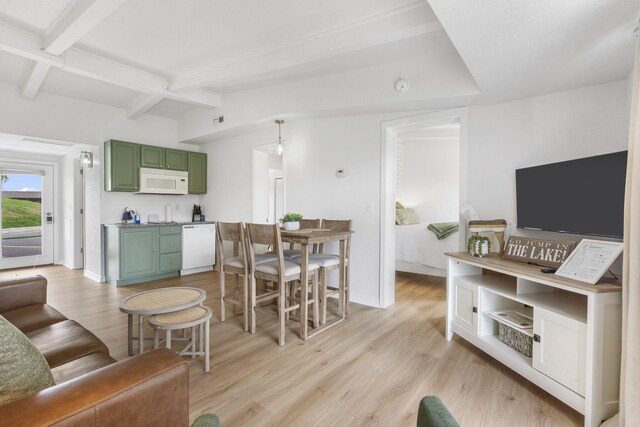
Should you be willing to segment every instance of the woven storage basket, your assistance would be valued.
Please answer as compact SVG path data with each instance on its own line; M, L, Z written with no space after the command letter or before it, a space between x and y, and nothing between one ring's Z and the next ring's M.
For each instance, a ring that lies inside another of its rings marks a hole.
M502 342L519 352L528 357L532 357L532 337L529 336L521 332L502 323L498 323L498 339Z

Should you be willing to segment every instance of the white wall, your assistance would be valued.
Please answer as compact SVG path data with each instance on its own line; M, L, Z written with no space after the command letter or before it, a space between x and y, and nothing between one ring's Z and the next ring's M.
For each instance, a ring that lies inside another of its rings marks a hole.
M399 178L402 183L402 195L397 199L406 207L415 209L420 217L421 222L429 223L440 222L457 222L459 215L459 169L460 159L459 140L432 138L427 139L402 141L402 170L396 173L403 176Z
M252 189L252 216L253 222L260 223L267 223L269 214L269 153L254 149L253 154Z
M103 275L101 259L101 224L119 221L121 210L126 206L140 209L143 214L158 213L163 219L165 203L173 203L173 220L190 220L192 205L200 199L196 196L175 196L170 198L158 195L138 196L126 193L105 192L103 184L102 155L104 140L116 139L154 145L198 151L198 146L177 143L177 123L172 120L146 115L134 120L127 119L125 110L40 92L35 100L26 100L21 97L17 87L0 83L0 132L26 136L46 138L85 144L94 156L94 168L86 170L85 177L86 199L86 259L85 274L98 281Z
M283 129L283 138L287 139L283 160L285 172L286 211L297 211L310 218L352 219L355 233L352 242L351 272L352 300L375 306L379 304L379 274L378 270L380 178L380 122L398 117L383 115L368 115L353 117L290 121ZM209 194L203 197L203 205L214 211L214 219L228 221L247 221L251 219L251 151L253 146L261 145L273 139L273 130L269 129L206 144L201 151L209 153ZM344 178L336 178L335 169L346 169L348 175Z
M468 146L464 152L469 166L462 173L463 199L473 204L483 218L505 218L513 223L515 219L515 168L626 149L627 143L628 115L627 84L623 81L496 105L470 107L467 135ZM379 306L379 276L380 122L414 114L399 115L374 115L289 121L283 131L286 142L284 159L286 182L286 210L299 211L308 217L353 218L355 232L352 245L352 292L354 301ZM203 203L213 214L213 219L228 221L251 221L251 148L273 140L273 129L268 129L207 144L200 150L209 153L209 194L202 198ZM339 167L347 170L347 178L335 178L335 171ZM569 236L561 235L554 238L565 238Z
M512 225L516 225L515 169L624 150L628 144L628 109L626 80L494 105L474 106L469 109L468 137L468 168L465 175L463 199L473 205L483 219L504 218ZM569 236L556 233L543 233L551 238L563 239ZM525 230L515 230L519 235L524 235Z

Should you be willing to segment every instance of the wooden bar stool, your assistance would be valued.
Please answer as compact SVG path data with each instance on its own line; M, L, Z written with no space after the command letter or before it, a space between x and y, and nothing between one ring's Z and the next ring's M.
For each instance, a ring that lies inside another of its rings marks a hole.
M172 313L151 316L149 323L154 329L154 348L158 348L160 344L160 331L166 331L165 343L167 348L171 349L172 341L172 331L177 330L186 330L191 327L191 337L184 337L188 341L187 345L177 353L181 355L204 356L204 368L205 372L209 372L210 366L209 356L210 320L212 316L212 312L210 308L203 306L199 306Z
M327 305L328 297L339 292L338 288L329 287L328 282L328 272L340 268L340 259L339 255L328 253L324 253L324 244L319 244L318 253L309 254L309 263L313 263L319 266L320 285L319 294L321 305L320 323L325 325L327 314ZM349 314L350 279L349 268L351 238L346 241L345 255L346 259L345 266L345 312ZM326 220L322 221L321 228L336 231L352 231L352 220ZM295 261L298 259L299 256L293 260Z
M300 303L292 305L287 304L294 298L288 294L286 284L290 282L300 280L301 269L300 264L285 259L283 255L282 242L278 225L274 224L247 224L247 246L249 257L249 272L251 279L250 291L251 321L250 333L255 333L256 323L256 311L260 308L258 304L262 302L277 299L280 330L279 335L279 346L285 346L285 322L287 318L287 313L300 307ZM275 261L260 263L256 263L254 249L255 244L260 245L271 245L278 257ZM275 284L275 289L266 291L258 296L256 282L258 278ZM308 266L308 271L312 271L314 279L311 286L317 287L317 274L318 266L310 262ZM317 323L319 314L317 309L319 298L308 300L308 304L315 304L314 317L314 323ZM313 294L317 296L317 289Z

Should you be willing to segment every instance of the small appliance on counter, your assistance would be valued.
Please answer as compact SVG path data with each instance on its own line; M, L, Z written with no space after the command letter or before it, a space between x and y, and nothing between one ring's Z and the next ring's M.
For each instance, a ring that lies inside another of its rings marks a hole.
M192 218L192 222L205 222L205 217L202 213L202 210L200 205L195 205L194 203Z
M129 210L128 207L125 207L122 213L121 217L122 223L126 224L130 221L134 220L134 215L136 214L134 210Z

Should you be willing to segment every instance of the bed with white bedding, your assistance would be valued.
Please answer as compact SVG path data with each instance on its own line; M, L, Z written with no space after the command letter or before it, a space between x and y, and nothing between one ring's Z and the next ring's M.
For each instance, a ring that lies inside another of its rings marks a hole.
M442 240L438 240L435 234L427 229L429 222L409 225L396 225L395 242L396 264L396 270L429 275L446 276L447 266L447 257L443 254L446 252L456 252L460 251L460 242L459 231L454 233Z

